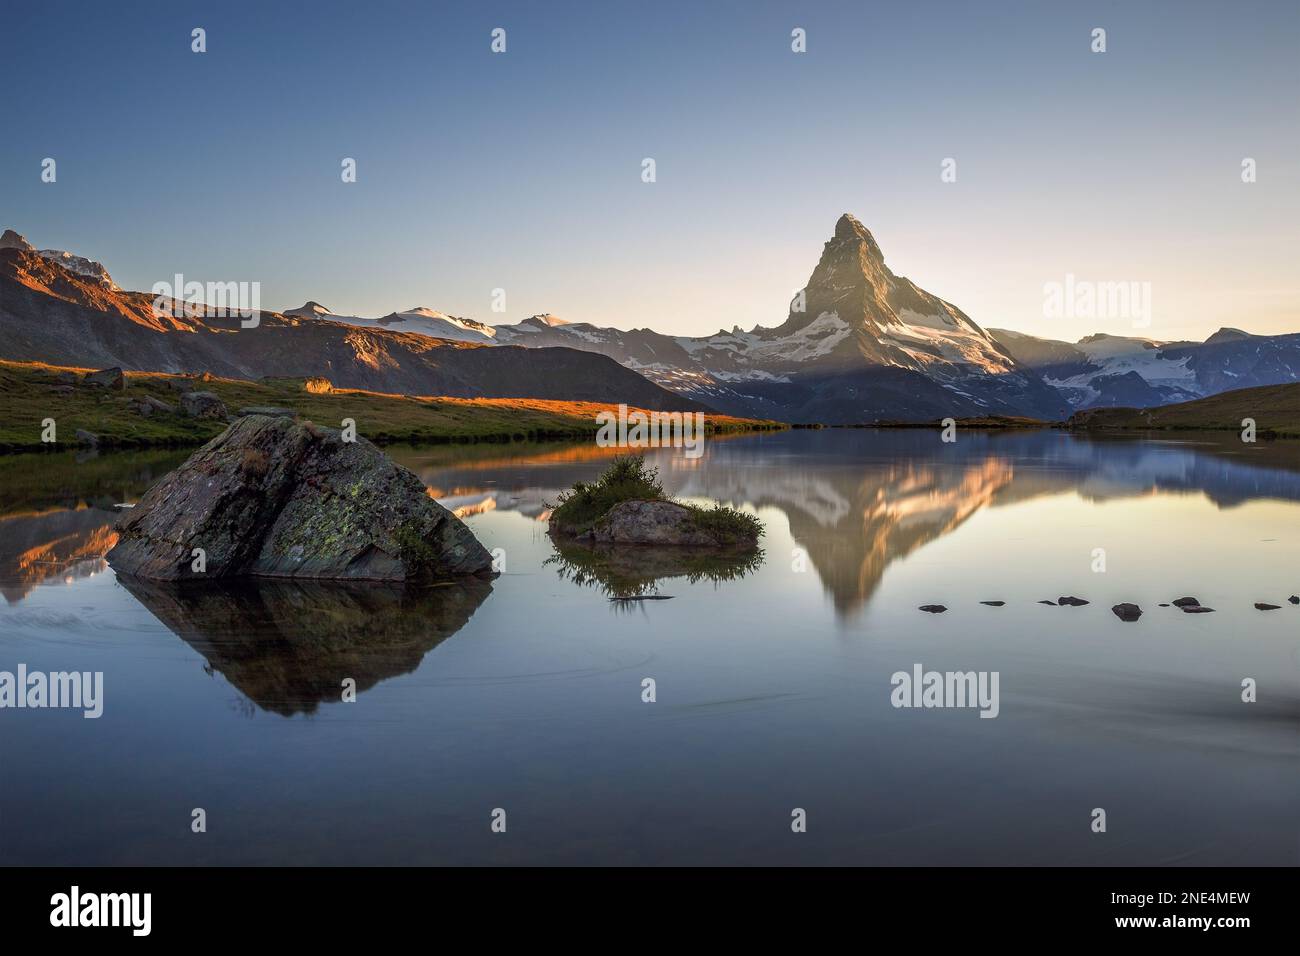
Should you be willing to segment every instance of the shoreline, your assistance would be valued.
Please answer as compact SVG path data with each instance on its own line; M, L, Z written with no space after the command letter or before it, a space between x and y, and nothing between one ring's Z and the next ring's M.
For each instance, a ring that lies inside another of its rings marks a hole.
M379 446L398 444L432 445L593 440L601 430L598 414L617 411L618 405L598 402L519 398L466 398L388 394L357 389L337 389L320 379L307 377L276 378L257 381L157 372L124 372L121 388L88 385L82 378L89 369L0 361L0 397L9 409L0 428L0 455L74 451L161 450L197 447L217 436L247 408L288 410L301 419L332 427L352 418L360 436ZM782 430L790 427L780 422L705 413L705 434L715 436ZM212 393L223 407L219 416L198 417L182 412L182 397L196 393ZM56 441L42 441L45 422L54 421ZM79 431L91 434L94 439L75 437ZM147 414L139 409L154 402Z

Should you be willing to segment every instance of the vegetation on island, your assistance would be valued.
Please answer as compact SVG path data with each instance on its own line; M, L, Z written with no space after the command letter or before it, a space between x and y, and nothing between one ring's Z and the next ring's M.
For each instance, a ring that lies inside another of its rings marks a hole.
M577 482L571 490L563 493L552 508L551 527L562 534L573 536L587 533L618 504L629 501L672 501L664 491L656 469L647 465L643 456L624 455L615 458L606 470L593 482ZM674 502L688 510L690 525L712 537L721 546L754 541L763 534L763 524L755 515L720 505L709 508L682 502Z

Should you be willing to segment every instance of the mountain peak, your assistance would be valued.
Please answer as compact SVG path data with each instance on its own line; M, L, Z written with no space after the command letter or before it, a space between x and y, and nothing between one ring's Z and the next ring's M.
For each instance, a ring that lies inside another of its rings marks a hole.
M851 255L863 261L867 271L887 273L884 266L883 254L872 233L854 215L846 212L839 217L836 224L834 235L827 245L828 250L833 246L850 251Z
M1252 338L1251 334L1239 329L1231 327L1222 327L1205 340L1205 344L1217 344L1226 342L1237 341Z
M284 314L290 316L310 317L333 314L330 310L314 300L309 300L302 306L295 309L287 310Z
M872 237L869 231L853 214L845 212L837 221L834 235L836 239L867 239Z
M0 239L0 248L13 248L25 251L35 251L33 246L21 235L12 229L6 229Z

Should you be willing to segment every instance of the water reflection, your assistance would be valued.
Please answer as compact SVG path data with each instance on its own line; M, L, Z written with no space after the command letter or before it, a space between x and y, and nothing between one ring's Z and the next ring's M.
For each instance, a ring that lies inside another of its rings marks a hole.
M646 456L658 467L666 490L674 496L780 511L839 615L848 617L871 599L888 566L958 528L978 511L1068 492L1092 501L1160 494L1202 494L1225 509L1259 497L1300 501L1300 442L1273 442L1247 446L1229 436L1186 434L1154 440L1096 439L1053 430L969 433L946 445L930 430L791 431L708 443L705 456L692 462L665 449ZM394 454L417 472L443 502L466 515L512 510L540 523L549 516L545 504L578 480L591 480L605 467L611 451L587 446L527 453L507 448L466 462L431 456L410 448ZM617 568L613 557L597 562Z
M160 584L120 575L117 580L168 628L203 656L210 668L219 673L259 708L286 716L315 712L321 703L341 701L344 679L354 679L359 693L388 678L414 671L428 652L461 629L492 591L491 581L476 579L418 589L359 583L327 583L272 580L213 583Z
M619 547L552 537L555 553L545 564L556 568L561 578L579 586L594 587L612 600L621 601L662 595L659 585L673 579L684 579L689 582L709 581L717 583L739 579L761 566L764 557L762 549L744 551L645 546Z
M116 542L114 504L136 500L151 484L185 458L185 452L163 451L114 454L84 458L73 452L0 456L0 593L10 605L20 602L39 584L56 581L71 582L105 570L104 556Z
M779 511L840 616L849 616L870 600L889 566L960 527L979 511L1052 495L1073 494L1091 502L1159 494L1200 494L1226 509L1260 498L1300 501L1300 442L1243 444L1231 436L1185 434L1145 440L1089 438L1056 431L965 433L948 445L928 430L790 432L710 441L702 458L689 461L667 449L650 453L668 492L676 496ZM39 584L96 573L114 540L112 503L133 500L185 456L183 452L113 454L77 464L69 455L23 455L0 459L0 592L13 604ZM466 519L492 512L514 512L544 527L550 502L576 481L593 479L616 451L589 444L390 447L389 454L418 473L439 500ZM655 580L709 576L692 557L575 552L556 553L553 565L577 583L594 585L613 598L653 592ZM726 574L750 570L743 563Z

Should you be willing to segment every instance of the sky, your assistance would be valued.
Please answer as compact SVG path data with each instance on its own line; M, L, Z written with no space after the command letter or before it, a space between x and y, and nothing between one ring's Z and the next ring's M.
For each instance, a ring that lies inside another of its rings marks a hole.
M375 316L419 306L497 323L548 311L569 320L690 335L781 323L843 212L853 212L874 233L892 270L958 306L981 325L1070 340L1099 331L1164 339L1202 338L1225 325L1262 333L1300 329L1300 2L952 3L924 2L428 2L168 2L8 4L0 31L7 92L0 100L0 227L15 228L34 243L100 259L124 288L146 290L180 272L187 280L260 282L262 307L281 311L315 299L340 314ZM1048 283L1146 282L1150 316L1047 314ZM206 30L206 53L191 51L193 28ZM40 180L45 157L57 160L55 183ZM1255 159L1256 182L1242 183L1242 159ZM806 53L791 51L793 29L806 30ZM356 159L356 182L342 182L343 159ZM1106 29L1106 52L1092 52L1094 28ZM505 29L506 52L491 51L493 29ZM942 163L955 159L956 181L942 182ZM655 182L643 182L643 159L655 160Z

